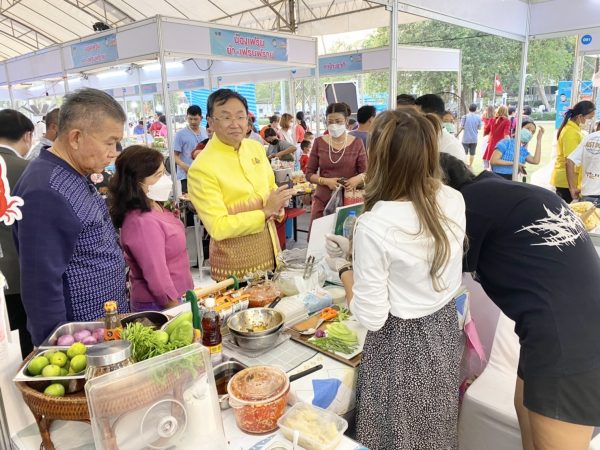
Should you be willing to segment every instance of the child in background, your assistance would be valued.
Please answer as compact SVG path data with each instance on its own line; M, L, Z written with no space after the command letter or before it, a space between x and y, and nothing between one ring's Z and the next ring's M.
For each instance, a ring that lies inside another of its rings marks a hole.
M445 112L442 118L442 125L446 130L449 133L454 136L456 135L456 131L455 120L453 113L449 111L445 111Z
M311 142L311 146L314 141L315 138L313 133L309 131L306 131L305 133L304 140L307 140Z
M309 159L310 152L312 147L312 143L309 139L305 139L300 143L300 147L302 152L300 159L300 167L303 173L306 174L306 170ZM302 199L303 208L307 209L307 212L310 211L310 205L312 201L311 195L305 195ZM308 134L309 132L305 133Z
M301 157L300 158L300 167L302 171L306 174L306 167L308 162L311 149L312 145L311 141L305 139L301 142L300 146L302 153Z

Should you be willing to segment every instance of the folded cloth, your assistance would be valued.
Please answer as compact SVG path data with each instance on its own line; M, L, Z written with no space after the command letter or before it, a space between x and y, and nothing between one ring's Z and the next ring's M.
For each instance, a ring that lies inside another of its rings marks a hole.
M331 379L312 380L314 396L312 403L314 405L326 409L330 406L336 397L340 386L342 384L341 380L334 378L329 378Z

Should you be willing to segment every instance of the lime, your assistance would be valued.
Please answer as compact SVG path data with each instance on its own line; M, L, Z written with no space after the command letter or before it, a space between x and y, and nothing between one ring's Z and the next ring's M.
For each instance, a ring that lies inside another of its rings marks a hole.
M51 364L43 368L42 372L42 376L45 377L55 377L60 376L60 367L56 365Z
M54 383L50 385L44 390L44 394L53 397L63 397L65 394L65 388L62 384L58 383Z
M81 342L77 342L73 344L72 344L67 351L67 356L72 359L73 358L78 355L85 355L87 351L87 347L82 343Z
M87 357L84 355L77 355L71 359L70 366L70 371L73 371L73 373L78 373L82 371L86 368L87 364Z
M38 356L34 358L33 358L29 364L27 368L28 372L33 376L41 374L43 368L50 364L49 360L46 357L42 356Z
M169 339L169 335L165 331L157 330L154 333L155 336L158 342L162 344L167 344Z
M58 351L60 352L57 352L53 355L52 356L50 360L51 364L56 365L60 367L64 367L66 365L67 361L67 356L65 353Z
M68 374L68 369L62 368L60 370L60 376L67 376Z
M50 361L51 361L52 356L57 352L54 350L48 350L42 355Z

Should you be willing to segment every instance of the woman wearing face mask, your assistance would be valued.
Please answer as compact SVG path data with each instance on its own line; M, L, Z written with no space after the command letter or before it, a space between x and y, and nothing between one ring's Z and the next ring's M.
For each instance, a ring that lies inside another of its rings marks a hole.
M181 297L186 291L193 288L193 284L186 247L185 229L180 219L169 210L164 209L163 203L170 199L172 188L172 179L166 175L162 155L157 151L144 146L135 145L128 148L116 159L116 172L112 177L109 190L110 194L110 212L115 228L121 228L121 243L130 272L129 276L131 285L130 298L132 312L166 309L178 305Z
M456 135L456 131L455 120L454 115L449 111L445 111L443 116L442 119L442 125L445 130L449 133L454 136Z
M583 138L581 127L586 121L594 117L595 109L593 102L589 101L581 101L565 113L563 122L557 133L557 155L553 172L551 178L551 184L556 187L556 193L564 200L569 203L573 200L567 179L566 168L566 159L578 146ZM576 169L576 174L578 181L578 189L581 185L581 176Z
M490 162L493 172L509 180L512 180L512 173L514 158L514 151L515 139L502 139L496 146L492 155ZM519 157L519 165L523 167L525 163L535 164L539 164L541 157L541 145L544 129L540 125L537 135L537 142L535 152L533 156L527 151L527 145L531 140L536 130L536 124L530 120L525 120L522 124L520 135L520 141L521 143Z
M349 189L356 189L364 185L364 178L367 168L367 158L365 149L361 139L356 138L348 133L346 127L351 111L346 103L332 103L327 107L326 115L328 135L322 136L315 139L307 167L307 179L318 186L314 196L311 217L311 222L323 216L323 211L330 199L333 191L337 188L340 178L344 178L344 188Z

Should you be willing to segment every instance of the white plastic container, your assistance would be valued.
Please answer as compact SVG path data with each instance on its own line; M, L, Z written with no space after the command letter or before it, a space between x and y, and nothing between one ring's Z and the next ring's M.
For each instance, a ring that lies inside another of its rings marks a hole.
M288 440L293 441L294 431L299 431L299 445L308 450L334 450L341 442L344 433L348 427L347 421L330 411L305 403L300 402L295 404L286 414L279 419L278 424L282 433Z

